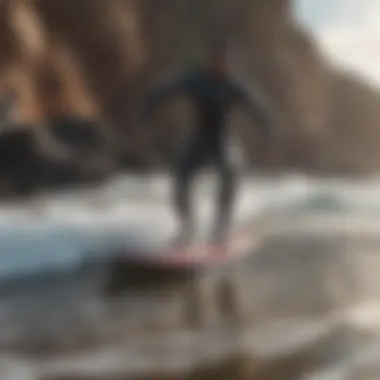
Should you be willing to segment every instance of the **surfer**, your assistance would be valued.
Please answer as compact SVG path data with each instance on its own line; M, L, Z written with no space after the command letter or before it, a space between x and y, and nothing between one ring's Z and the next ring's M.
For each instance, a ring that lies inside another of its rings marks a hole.
M271 135L272 125L266 106L253 94L229 76L227 61L227 44L218 42L211 47L206 67L186 73L164 85L157 88L150 93L143 104L142 116L145 121L162 102L174 96L185 95L190 99L196 112L197 124L174 166L174 204L180 220L181 226L180 232L176 239L177 243L184 244L191 241L194 233L194 223L191 216L190 193L190 184L195 174L206 164L213 163L220 181L220 186L217 201L218 213L214 227L213 242L220 242L225 239L230 226L235 195L235 182L234 169L227 155L225 140L226 134L226 120L231 107L239 104L247 106L255 124L259 128L264 139L263 144L268 143Z

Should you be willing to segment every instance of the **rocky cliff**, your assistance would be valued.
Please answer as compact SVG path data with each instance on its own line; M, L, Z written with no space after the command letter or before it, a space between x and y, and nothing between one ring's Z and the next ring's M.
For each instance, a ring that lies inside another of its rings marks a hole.
M86 114L108 120L114 131L123 138L119 147L131 159L154 161L166 159L165 155L175 143L175 129L168 123L157 123L154 138L145 140L129 121L142 93L160 77L202 61L208 38L216 33L221 33L233 39L236 50L233 60L236 70L247 82L260 87L271 102L278 122L274 164L279 167L308 169L314 172L330 172L361 173L375 170L380 158L377 150L380 95L375 90L350 75L330 69L313 37L294 20L291 1L287 0L228 1L198 0L164 0L159 2L151 0L82 0L78 2L63 0L3 0L0 22L0 73L3 94L11 87L18 95L16 119L32 123L69 114ZM247 151L251 160L265 166L259 142L250 129L243 126Z

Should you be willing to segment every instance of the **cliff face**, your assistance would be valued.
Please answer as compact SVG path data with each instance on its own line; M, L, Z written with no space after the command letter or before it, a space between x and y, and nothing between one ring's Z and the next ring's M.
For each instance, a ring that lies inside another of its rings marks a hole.
M236 51L233 55L233 63L238 73L243 75L246 82L260 86L272 104L278 123L275 160L277 166L309 168L313 170L364 171L375 167L380 158L377 153L379 113L380 98L376 91L348 75L333 71L326 64L311 36L299 26L293 18L291 0L228 1L198 0L164 0L159 2L152 0L82 0L78 2L63 0L3 0L0 21L0 69L2 84L16 89L18 96L18 118L28 122L70 113L102 116L111 121L116 131L124 136L124 147L133 154L141 157L162 156L167 147L175 145L173 128L160 129L162 124L157 124L159 138L149 143L139 142L139 134L128 121L141 95L157 78L202 60L209 38L216 33L223 33L234 40ZM251 161L265 165L259 147L260 143L248 129L242 127Z

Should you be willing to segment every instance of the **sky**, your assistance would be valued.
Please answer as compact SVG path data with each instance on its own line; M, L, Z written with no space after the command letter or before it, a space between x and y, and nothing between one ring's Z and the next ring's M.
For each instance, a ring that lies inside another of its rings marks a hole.
M366 76L369 80L380 87L380 0L295 0L295 8L299 19L312 30L317 37L322 47L335 64L343 66L352 70L359 74Z

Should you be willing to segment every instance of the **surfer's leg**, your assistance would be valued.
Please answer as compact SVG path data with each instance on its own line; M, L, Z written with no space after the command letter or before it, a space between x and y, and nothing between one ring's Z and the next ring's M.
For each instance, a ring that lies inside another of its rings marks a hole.
M219 187L217 199L217 205L215 225L214 238L217 242L223 240L227 237L232 222L234 203L236 195L236 178L234 165L230 161L225 148L222 144L219 144L215 153L216 163L216 168L219 180Z
M202 140L196 137L191 140L185 148L176 165L174 176L174 205L180 224L180 232L177 238L178 243L186 242L192 238L194 231L192 216L192 206L190 201L193 178L202 165L206 156L205 148Z

